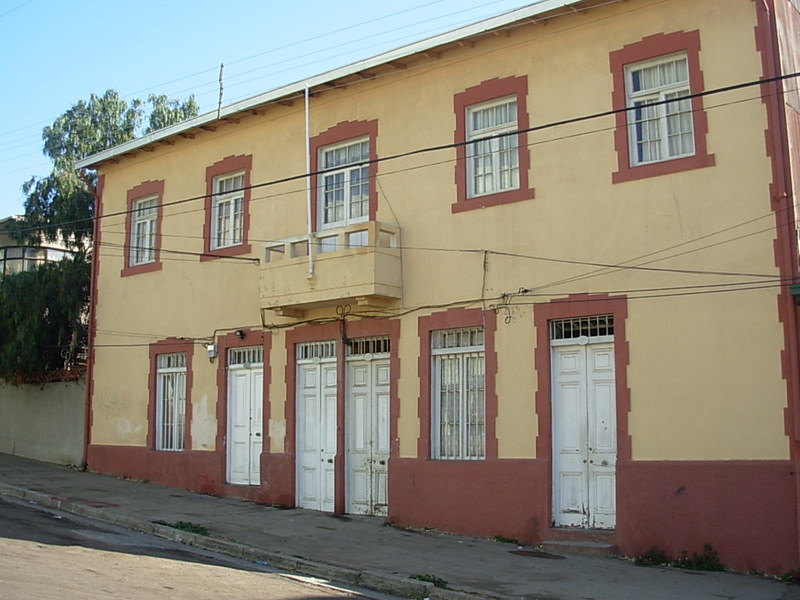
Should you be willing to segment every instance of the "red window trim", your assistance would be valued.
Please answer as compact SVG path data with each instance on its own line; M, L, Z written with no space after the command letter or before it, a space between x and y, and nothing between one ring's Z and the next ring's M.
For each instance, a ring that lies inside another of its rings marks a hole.
M173 338L168 338L150 344L149 351L150 371L148 381L148 423L147 446L151 449L161 451L156 449L156 432L157 356L162 354L181 353L186 353L186 380L185 401L184 448L178 452L191 451L191 434L192 408L191 395L193 380L192 360L194 349L194 344L192 340ZM166 452L176 452L170 450Z
M369 178L370 182L369 203L369 221L375 221L377 210L377 187L376 183L377 171L377 150L378 120L350 121L341 122L315 136L310 139L311 179L312 231L319 231L318 216L318 191L319 187L317 172L319 168L319 150L325 147L366 136L369 138Z
M498 412L498 399L496 393L497 356L495 346L496 316L493 311L483 311L479 309L466 309L456 308L418 318L418 332L420 343L420 352L418 362L418 370L420 382L420 392L418 400L418 413L420 424L420 433L417 450L418 458L426 460L437 460L432 458L431 371L431 332L440 330L482 326L484 330L485 380L485 433L486 455L484 460L498 459L498 443L496 435L496 419ZM475 462L473 459L461 461L443 458L441 462Z
M523 132L518 135L519 160L519 188L472 198L468 197L467 164L467 133L466 112L468 107L509 96L517 96L517 129L524 130L529 128L529 120L526 101L528 90L527 76L511 76L502 79L496 78L485 81L454 96L456 160L455 168L456 202L450 206L453 213L525 200L534 198L534 189L529 187L528 176L530 165L530 151L528 147L527 133Z
M126 196L125 237L124 252L124 266L120 273L121 278L133 275L161 270L162 266L160 259L161 237L163 209L164 180L146 181L128 190ZM132 230L133 222L133 206L135 201L155 195L157 199L156 232L155 236L154 261L138 265L131 265Z
M618 170L612 174L612 183L619 183L715 165L715 156L707 152L706 138L708 130L707 114L703 107L703 97L691 98L695 144L695 155L635 166L631 166L628 123L627 102L627 95L625 83L625 66L685 51L688 60L690 92L695 94L703 91L705 87L699 61L700 43L699 31L695 30L687 32L681 31L668 34L661 33L646 37L640 41L626 45L622 48L609 54L610 68L613 80L612 105L617 111L614 138L618 161Z
M203 231L204 243L204 253L200 258L201 262L222 257L236 256L252 252L248 240L250 217L249 207L251 196L251 183L252 155L237 155L227 157L206 168L206 196L204 200L205 220ZM242 240L240 244L223 248L211 249L213 184L215 178L239 171L244 171L244 184Z
M537 388L534 394L536 413L538 417L538 431L536 439L536 457L552 461L552 396L551 347L549 328L549 321L558 319L610 314L614 315L614 346L617 434L617 454L620 461L630 461L632 453L628 424L628 415L630 408L630 391L628 386L627 369L629 362L629 344L626 331L628 308L627 297L602 294L578 294L539 305L534 308L533 320L536 332L536 345L534 353L534 366L537 378Z

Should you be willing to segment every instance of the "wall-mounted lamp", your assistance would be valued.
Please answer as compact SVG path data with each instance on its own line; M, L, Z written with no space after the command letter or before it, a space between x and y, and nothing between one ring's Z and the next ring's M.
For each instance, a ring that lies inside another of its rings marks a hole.
M239 329L236 329L234 333L237 338L241 340L242 338L243 340L245 336L245 332L243 330Z

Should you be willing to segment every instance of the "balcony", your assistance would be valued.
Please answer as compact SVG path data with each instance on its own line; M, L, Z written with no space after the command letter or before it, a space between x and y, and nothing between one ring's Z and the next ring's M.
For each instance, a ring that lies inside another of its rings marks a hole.
M304 235L263 244L264 258L260 271L260 287L261 307L285 316L301 317L307 309L346 304L363 307L384 307L400 299L402 290L401 257L399 239L399 228L374 221L316 232L313 236Z

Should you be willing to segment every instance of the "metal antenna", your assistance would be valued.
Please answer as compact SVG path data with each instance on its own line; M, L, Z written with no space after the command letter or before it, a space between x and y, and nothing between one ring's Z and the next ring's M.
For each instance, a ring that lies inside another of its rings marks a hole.
M223 77L224 63L220 63L219 80L219 90L218 111L217 118L220 118L223 99Z

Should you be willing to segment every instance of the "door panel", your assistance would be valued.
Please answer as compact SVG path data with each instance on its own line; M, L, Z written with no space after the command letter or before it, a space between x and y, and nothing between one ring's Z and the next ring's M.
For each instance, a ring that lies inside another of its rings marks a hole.
M553 521L556 526L614 528L615 520L616 413L613 343L554 346L552 353L553 375L552 381L553 399L552 405L553 473Z
M389 447L389 395L390 371L388 359L348 359L347 405L346 410L346 469L346 499L348 512L352 514L386 515Z
M263 444L263 367L228 367L228 402L229 406L228 423L228 483L240 485L260 485L260 461Z
M336 439L336 363L332 361L299 364L297 368L297 421L298 427L296 444L298 449L297 456L297 504L304 508L333 512L334 508Z

